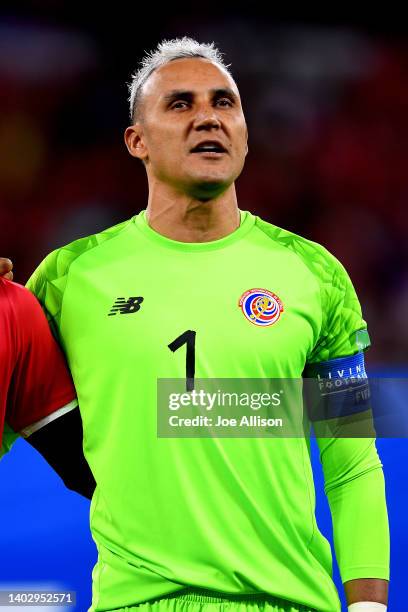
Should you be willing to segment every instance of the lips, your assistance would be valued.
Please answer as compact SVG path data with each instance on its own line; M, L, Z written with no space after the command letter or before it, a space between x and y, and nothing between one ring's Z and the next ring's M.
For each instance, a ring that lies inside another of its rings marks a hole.
M227 151L223 144L217 140L204 140L199 143L193 147L190 151L190 153L226 153Z

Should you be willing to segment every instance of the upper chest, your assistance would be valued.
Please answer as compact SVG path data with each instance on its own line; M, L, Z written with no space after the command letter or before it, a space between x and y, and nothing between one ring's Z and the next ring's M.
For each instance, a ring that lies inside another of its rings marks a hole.
M174 253L161 249L131 253L107 260L102 265L76 266L71 272L64 295L61 322L61 331L71 357L86 355L90 358L95 355L124 356L146 361L159 360L168 353L168 344L187 330L195 331L201 352L216 363L231 359L238 359L245 363L277 357L284 361L289 353L301 363L316 339L321 320L319 288L305 268L293 257L283 258L280 254L259 249L241 248L207 253Z

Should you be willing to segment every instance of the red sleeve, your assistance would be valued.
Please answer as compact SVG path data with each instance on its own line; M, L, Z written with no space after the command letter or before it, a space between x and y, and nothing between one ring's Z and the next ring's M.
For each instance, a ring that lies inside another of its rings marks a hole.
M6 416L6 420L13 430L17 432L41 420L70 403L76 396L72 380L63 353L52 335L46 318L38 301L25 287L12 283L14 289L8 293L13 313L12 321L15 326L14 334L16 339L16 361L8 396Z

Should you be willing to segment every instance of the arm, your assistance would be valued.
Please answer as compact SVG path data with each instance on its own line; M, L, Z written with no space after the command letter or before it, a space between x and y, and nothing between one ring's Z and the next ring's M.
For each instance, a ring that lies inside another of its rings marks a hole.
M388 592L390 543L383 470L375 445L375 432L372 421L372 415L368 405L360 404L361 394L351 395L351 401L334 400L341 397L334 388L333 401L329 401L324 419L315 428L325 480L325 490L332 515L335 552L350 611L365 610L369 612L384 610ZM363 352L371 345L357 296L348 274L339 261L331 256L327 260L327 267L321 287L322 319L318 338L308 358L307 376L319 376L324 379L345 378L366 379ZM345 419L337 418L339 408L346 408ZM319 435L319 429L324 431L323 435Z
M82 447L83 433L81 420L74 387L63 354L52 335L45 316L35 297L25 288L14 283L7 283L7 295L13 312L12 325L15 341L15 362L12 383L8 392L8 406L6 414L6 422L11 429L26 438L30 444L38 450L62 478L67 487L91 498L95 484L89 467L85 460Z
M322 420L315 421L314 425L324 473L325 489L333 520L334 545L348 605L358 602L370 602L387 604L389 571L389 536L384 477L381 464L375 445L375 431L369 401L369 396L362 392L366 378L363 353L352 355L311 366L309 372L320 377L320 385L323 389L324 410L317 411ZM350 373L353 378L344 377L344 392L337 383L333 388L333 379L340 383L338 371ZM354 393L352 380L356 381Z
M325 480L325 490L332 515L333 525L334 546L344 587L348 605L361 601L372 601L387 605L389 572L389 532L383 471L373 439L357 438L337 438L335 439L318 439Z

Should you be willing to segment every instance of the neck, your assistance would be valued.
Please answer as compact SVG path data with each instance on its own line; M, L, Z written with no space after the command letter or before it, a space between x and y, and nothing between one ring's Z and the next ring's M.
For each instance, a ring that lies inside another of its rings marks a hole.
M167 185L160 184L150 185L148 204L146 211L147 222L154 230L168 238L183 242L207 242L223 238L237 229L240 224L240 219L234 182L224 193L213 198L203 201L186 194L179 192Z

